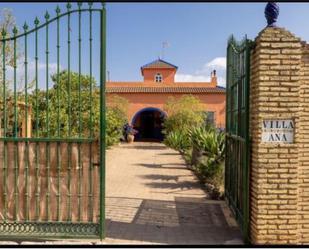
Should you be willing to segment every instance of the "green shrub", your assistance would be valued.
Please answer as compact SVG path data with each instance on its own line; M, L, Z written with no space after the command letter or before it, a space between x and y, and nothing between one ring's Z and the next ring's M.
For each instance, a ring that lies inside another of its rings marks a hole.
M200 177L204 182L209 183L213 185L219 189L221 185L222 186L224 178L224 161L216 162L213 158L209 158L205 157L202 161L195 166L195 168Z
M121 97L117 96L112 97L108 99L108 104L106 110L106 146L109 147L118 143L119 143L123 135L123 128L126 123L127 123L126 114L128 104L127 100Z
M106 110L106 146L109 147L116 144L120 142L120 140L122 137L122 132L124 124L127 122L123 113L116 109L112 108Z
M164 110L168 113L168 117L164 121L164 134L168 134L173 131L182 131L187 130L193 127L200 126L202 125L204 116L203 111L203 107L199 99L191 95L185 95L179 98L170 97L164 106Z
M191 156L191 164L194 165L198 164L201 159L202 156L205 151L205 144L208 143L209 135L210 134L217 131L215 129L213 126L205 125L204 126L196 127L192 127L194 128L190 129L189 134L191 141L192 145Z
M33 112L37 109L40 111L36 114L31 116L33 124L33 133L38 132L38 137L59 137L63 138L72 137L89 137L91 129L93 129L94 137L99 138L100 102L99 93L96 86L96 80L88 75L80 75L76 72L69 72L64 70L58 73L59 75L56 73L50 76L54 86L47 91L43 90L33 91L28 97L29 104L31 104ZM94 88L92 94L92 99L90 102L90 87ZM92 123L90 123L90 105L92 108ZM24 101L25 97L24 95L19 97L19 101ZM68 78L70 78L70 89L68 86ZM38 128L36 131L36 122L38 124ZM57 104L59 100L60 105ZM46 100L48 97L48 103Z
M191 147L191 143L188 134L187 136L187 132L183 131L175 130L177 131L172 131L166 135L166 136L163 142L164 142L164 144L171 148L172 148L180 152L180 153L184 153L185 151Z
M223 186L224 176L224 161L225 139L224 134L217 131L212 124L204 124L207 117L199 100L191 95L186 95L178 99L171 97L164 106L164 110L168 113L168 117L164 120L164 132L166 135L164 141L166 145L182 153L187 163L192 165L192 168L203 182L208 186L212 186L209 189L210 194L214 199L221 195L221 187Z
M212 129L210 130L202 136L203 140L202 139L203 151L203 158L195 167L200 177L206 182L212 184L217 188L221 188L219 187L222 186L224 178L224 168L225 146L225 135L222 133Z
M202 157L204 150L204 137L206 136L207 132L206 128L201 126L202 127L193 127L193 128L189 130L188 134L190 138L192 146L191 155L191 160L190 164L193 165L197 165L200 161Z
M186 150L185 151L183 155L183 157L185 161L187 164L187 165L191 165L192 157L192 148L190 148Z
M198 127L194 127L189 130L188 133L192 142L192 145L197 148L201 150L205 150L205 143L207 143L208 138L209 134L217 132L216 131L213 127L209 126L200 126Z

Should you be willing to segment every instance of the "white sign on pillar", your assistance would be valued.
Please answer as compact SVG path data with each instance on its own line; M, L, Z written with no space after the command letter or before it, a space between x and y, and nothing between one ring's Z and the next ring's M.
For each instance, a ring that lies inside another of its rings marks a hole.
M263 120L262 125L262 142L269 143L293 143L294 139L294 122L291 118L290 120Z

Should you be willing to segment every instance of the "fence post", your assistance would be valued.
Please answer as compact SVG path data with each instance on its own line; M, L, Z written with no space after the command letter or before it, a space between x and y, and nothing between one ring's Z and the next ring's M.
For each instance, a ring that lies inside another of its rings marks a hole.
M100 224L100 237L102 241L105 237L105 180L105 94L106 72L106 13L105 4L104 4L100 15L101 21L101 28L100 39L101 45L100 53L101 57L100 70L100 184Z

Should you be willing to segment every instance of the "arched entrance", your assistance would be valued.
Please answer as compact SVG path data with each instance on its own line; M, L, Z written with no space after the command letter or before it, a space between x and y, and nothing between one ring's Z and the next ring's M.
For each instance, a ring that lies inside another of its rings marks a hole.
M157 108L149 107L150 108L145 108L136 113L132 120L132 124L134 128L134 129L138 130L138 133L135 138L136 141L162 141L164 137L164 136L162 132L163 124L164 119L166 115L163 111Z

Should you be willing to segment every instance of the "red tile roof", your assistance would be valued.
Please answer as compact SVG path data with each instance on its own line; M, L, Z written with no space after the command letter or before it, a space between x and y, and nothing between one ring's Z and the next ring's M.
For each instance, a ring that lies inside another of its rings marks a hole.
M159 60L156 60L141 67L141 69L148 68L173 68L177 69L177 66L176 66L161 59L157 59Z
M107 86L106 89L106 93L224 93L226 92L225 88L219 87L207 87L199 86L201 87L183 86L163 86L159 87L141 86Z

